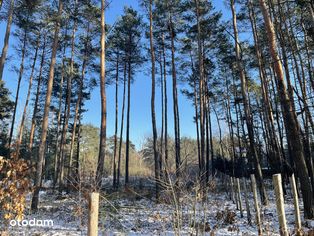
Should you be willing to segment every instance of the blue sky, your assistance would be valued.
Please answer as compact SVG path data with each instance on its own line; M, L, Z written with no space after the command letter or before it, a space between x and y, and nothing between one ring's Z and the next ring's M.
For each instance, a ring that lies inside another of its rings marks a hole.
M131 99L131 128L130 133L131 139L139 150L147 137L151 135L150 101L151 86L151 82L149 74L149 66L145 66L142 71L136 74L134 83L131 89L132 96ZM194 110L190 102L180 92L179 99L180 121L181 136L196 137L195 125L193 121ZM4 75L3 77L7 86L12 93L12 99L14 99L16 90L18 73L12 71L12 65L19 66L14 48L16 44L15 38L11 35L8 56L9 59L5 66ZM86 107L88 110L84 115L83 123L91 123L96 126L100 126L100 96L99 87L96 87L92 93L91 100L86 102ZM140 9L138 0L113 0L109 8L106 12L106 19L109 24L114 23L116 19L120 16L123 11L124 6L131 6L136 9ZM108 109L107 113L108 127L107 135L112 136L114 132L114 118L115 110L114 99L115 91L113 86L107 87L107 105ZM20 98L18 102L17 115L17 121L15 126L17 129L25 100L28 83L28 73L25 73L21 85L21 89ZM171 77L168 75L168 92L169 134L173 135L172 95L171 90ZM228 19L231 13L225 7L222 0L214 0L213 2L215 9L223 11L223 18ZM157 87L156 104L156 108L158 127L160 131L161 116L160 118L161 107L160 87ZM0 22L0 47L2 50L6 22ZM214 134L218 132L215 123L213 124ZM122 86L119 91L120 95L122 94ZM121 103L122 98L119 99Z

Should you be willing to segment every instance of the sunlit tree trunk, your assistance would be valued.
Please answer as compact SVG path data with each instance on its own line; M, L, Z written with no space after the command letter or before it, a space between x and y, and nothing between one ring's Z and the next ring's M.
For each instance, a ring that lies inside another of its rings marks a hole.
M0 81L2 80L4 67L5 61L6 61L7 53L9 45L9 41L11 29L12 21L13 20L14 4L15 0L11 0L10 3L8 15L8 17L6 29L4 40L3 48L2 49L2 53L0 59ZM1 10L2 4L2 0L1 3L0 8Z
M100 135L99 154L97 167L96 178L97 189L101 188L102 179L104 170L104 166L106 147L106 127L107 129L106 120L107 113L106 100L106 90L105 85L106 87L105 66L105 55L106 57L105 46L106 35L105 26L105 0L101 0L101 45L100 66L101 70L100 71L100 84L101 106L101 124Z

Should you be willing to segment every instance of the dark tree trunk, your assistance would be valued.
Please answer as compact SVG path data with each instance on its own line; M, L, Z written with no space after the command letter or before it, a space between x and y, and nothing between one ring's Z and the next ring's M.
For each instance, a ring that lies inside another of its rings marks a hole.
M124 115L126 95L126 79L127 81L126 74L126 61L124 64L124 70L123 87L123 98L121 116L121 124L120 131L119 148L118 162L117 173L117 186L118 188L120 183L121 163L122 147L123 141L123 137L124 119Z
M117 165L116 161L117 157L117 144L118 126L118 99L119 81L119 52L117 52L116 70L115 87L115 126L114 143L114 147L113 166L113 187L116 187L117 183L117 175L116 171Z
M180 144L180 125L179 116L177 86L177 75L175 61L175 44L174 42L175 38L174 27L171 14L169 19L170 21L170 28L171 48L171 54L172 74L172 83L173 107L174 119L175 139L175 153L176 173L176 178L177 176L176 185L178 185L179 184L181 173L180 169L181 165L181 160L180 149L181 151Z
M153 137L154 160L155 166L155 174L156 190L155 188L156 194L156 199L158 202L159 198L159 189L160 179L159 181L160 174L159 159L157 147L157 139L158 137L156 124L155 103L155 52L154 48L153 27L153 15L152 8L153 2L154 1L150 0L149 8L150 24L150 46L151 62L152 66L151 71L152 82L151 103L151 117L152 121Z

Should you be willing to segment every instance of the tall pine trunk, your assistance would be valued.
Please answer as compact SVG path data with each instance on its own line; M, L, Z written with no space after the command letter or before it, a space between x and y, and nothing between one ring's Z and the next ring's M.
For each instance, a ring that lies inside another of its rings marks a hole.
M131 65L130 58L128 58L127 69L128 67L128 73L127 71L128 77L128 81L127 85L128 89L127 98L127 110L126 137L125 162L125 186L127 187L129 183L129 168L130 144L130 118L131 100Z
M152 121L153 137L153 144L154 156L155 170L155 174L156 190L155 188L156 194L155 192L157 202L159 198L159 182L160 172L158 156L157 143L157 137L158 139L156 124L155 102L155 54L153 38L153 17L152 8L153 2L154 1L150 0L149 6L150 26L150 46L151 62L152 66L151 71L152 88L151 95L151 117Z
M118 102L119 84L119 52L117 52L116 69L115 88L115 124L114 143L114 147L113 166L113 187L117 187L117 169L116 171L117 165L117 147L118 123Z
M100 64L101 62L100 69L101 67L100 74L100 85L101 107L101 120L100 135L99 154L97 167L96 178L97 189L101 188L103 174L104 172L104 166L106 147L106 121L107 117L106 100L106 90L105 85L106 87L105 66L105 55L106 57L105 46L106 35L105 26L105 1L103 0L101 2L101 47Z
M180 143L180 126L179 115L178 102L177 81L177 75L175 61L175 43L174 45L175 38L174 25L172 20L172 16L170 13L169 22L170 28L171 48L171 54L172 76L172 84L173 106L174 119L175 139L175 152L176 174L176 178L177 176L176 184L179 184L181 173L181 169L180 171L181 166Z
M7 23L5 35L4 42L0 59L0 81L2 80L4 67L5 61L6 61L7 53L9 45L9 41L11 29L12 22L13 18L14 8L14 4L15 0L11 0L10 3ZM0 10L2 6L2 1L1 3L1 5Z
M164 115L165 127L164 131L165 155L165 173L167 176L168 170L169 172L168 165L168 104L167 79L167 65L166 60L165 49L164 34L162 34L162 48L163 66L163 70L164 94Z
M127 80L126 75L126 61L124 64L124 68L123 85L123 99L122 103L121 120L120 134L119 145L119 153L118 158L117 175L117 187L119 187L120 182L121 164L122 147L123 141L123 137L124 119L124 115L126 95L126 84Z

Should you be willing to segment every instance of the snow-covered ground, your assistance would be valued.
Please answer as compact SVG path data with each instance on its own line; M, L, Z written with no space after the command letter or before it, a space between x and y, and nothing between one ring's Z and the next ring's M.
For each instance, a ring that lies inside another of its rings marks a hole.
M174 235L179 231L181 235L215 235L219 236L238 235L248 236L253 235L257 235L257 227L255 224L255 213L252 195L249 194L250 209L252 216L252 225L248 224L246 211L244 210L243 218L240 217L240 211L236 209L236 205L230 200L226 193L222 192L210 192L208 195L208 200L204 203L196 201L192 194L181 197L178 210L177 211L173 204L165 203L157 204L145 195L143 190L135 193L131 191L106 194L102 194L100 200L101 201L99 227L100 231L99 235ZM67 235L87 235L87 207L86 194L65 194L61 197L57 198L57 193L50 190L40 192L40 209L36 214L32 214L29 210L26 211L25 219L53 220L53 226L46 227L32 226L21 226L9 227L9 234L12 235L48 236ZM263 235L278 235L279 228L273 191L268 191L270 202L269 206L261 208ZM287 222L290 234L293 235L294 231L294 209L291 195L289 191L285 199L285 206ZM176 212L180 212L179 213L181 219L179 229L175 230L175 225L178 218ZM305 233L310 230L308 224L310 224L302 219ZM303 215L303 206L300 201L301 214ZM245 210L244 195L242 196L243 206Z

